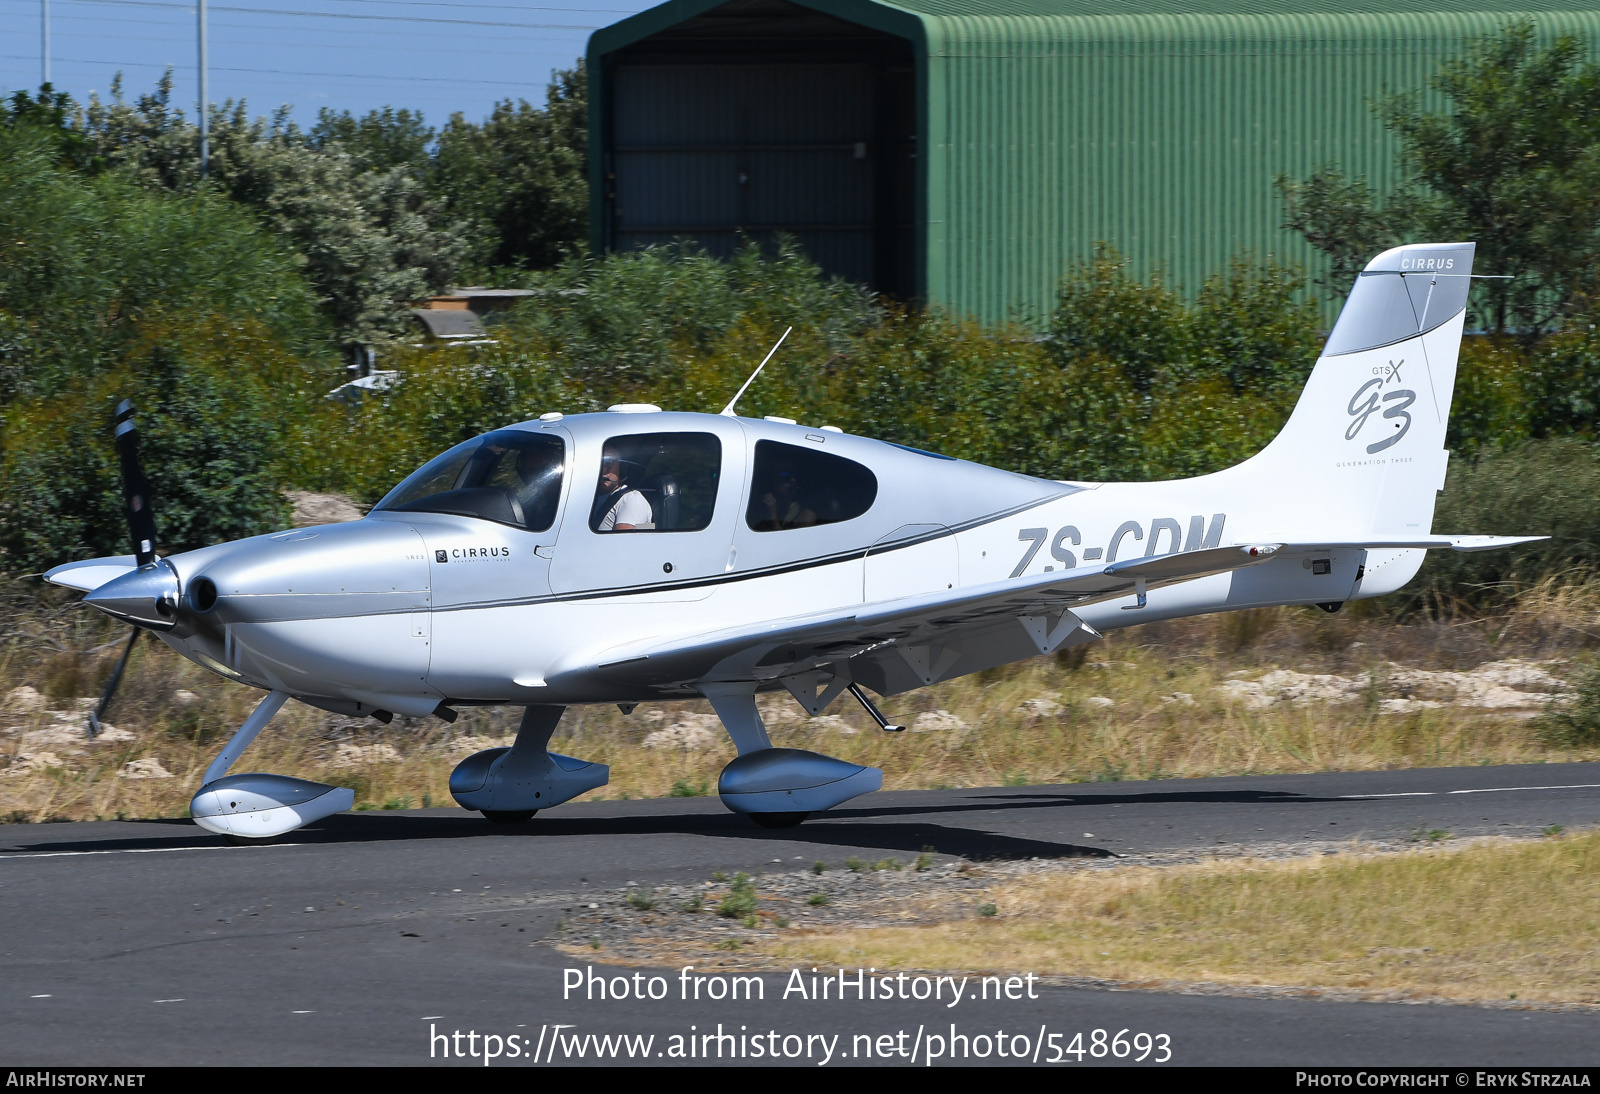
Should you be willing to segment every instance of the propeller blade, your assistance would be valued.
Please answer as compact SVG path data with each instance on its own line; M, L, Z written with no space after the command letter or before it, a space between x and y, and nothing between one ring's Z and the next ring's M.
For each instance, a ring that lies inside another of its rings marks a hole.
M131 400L124 400L118 405L116 413L115 441L120 461L126 511L132 547L138 565L142 566L154 561L155 555L156 531L150 499L150 487L139 458L137 428L133 418L134 408Z
M96 707L89 713L86 726L86 735L91 741L101 733L101 720L109 706L119 685L132 652L140 636L140 628L134 626L126 647L118 660Z

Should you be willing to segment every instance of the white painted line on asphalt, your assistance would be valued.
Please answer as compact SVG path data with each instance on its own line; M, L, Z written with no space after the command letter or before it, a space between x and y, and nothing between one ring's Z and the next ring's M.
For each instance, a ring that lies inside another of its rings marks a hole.
M1600 784L1569 784L1565 785L1522 787L1514 787L1456 790L1448 792L1452 794L1468 794L1513 791L1536 790L1574 789L1600 788Z
M219 844L214 846L205 845L182 847L91 850L63 852L49 852L0 854L0 860L38 859L58 857L71 857L91 855L134 854L194 851L235 850L231 846ZM289 843L265 845L272 847L289 847L306 846L299 844Z
M1546 786L1529 786L1464 789L1439 792L1404 792L1394 793L1341 795L1342 800L1356 800L1473 794L1540 790L1600 788L1600 783L1595 784L1569 784Z

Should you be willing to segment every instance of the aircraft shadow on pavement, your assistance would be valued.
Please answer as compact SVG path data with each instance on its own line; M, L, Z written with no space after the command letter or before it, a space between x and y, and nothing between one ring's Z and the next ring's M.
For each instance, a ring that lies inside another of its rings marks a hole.
M984 797L973 795L961 803L860 808L837 808L819 815L818 819L861 818L940 813L1011 810L1085 806L1175 804L1310 804L1350 800L1342 797L1326 797L1279 791L1228 790L1218 791L1120 793L1076 792L1024 792Z
M1282 792L1233 790L1227 791L1116 793L1014 792L990 796L964 795L965 801L874 808L834 809L794 829L766 830L733 813L686 812L607 817L554 814L519 825L496 825L465 811L458 815L365 812L340 814L283 837L281 844L309 845L501 837L528 839L620 835L683 835L919 853L931 846L938 853L974 859L1012 859L1110 856L1105 849L996 833L973 827L933 822L932 817L954 814L1133 804L1239 804L1294 805L1346 800ZM186 829L171 834L51 841L0 847L0 853L137 851L217 846L221 838L196 830L184 819L159 819L136 823ZM930 817L926 823L894 822L891 818Z
M278 843L294 845L332 845L494 837L523 839L535 850L538 841L558 838L655 835L702 836L771 844L821 846L860 851L900 852L913 856L926 850L977 860L1109 856L1103 849L931 823L849 823L813 824L777 831L763 829L736 815L647 815L619 818L540 818L522 825L493 825L471 814L456 818L365 815L334 817L286 836ZM183 835L51 842L6 848L2 853L148 851L220 846L220 837L197 832Z

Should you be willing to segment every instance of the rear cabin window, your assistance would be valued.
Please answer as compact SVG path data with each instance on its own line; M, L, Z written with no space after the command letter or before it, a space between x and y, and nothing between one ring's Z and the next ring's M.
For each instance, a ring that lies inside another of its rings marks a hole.
M748 526L756 532L779 531L848 521L867 512L875 501L878 485L873 471L853 461L809 448L763 440L755 445L753 484L746 517Z
M602 449L601 469L590 514L590 528L597 533L671 532L704 530L711 522L720 478L721 441L710 433L647 433L608 438Z

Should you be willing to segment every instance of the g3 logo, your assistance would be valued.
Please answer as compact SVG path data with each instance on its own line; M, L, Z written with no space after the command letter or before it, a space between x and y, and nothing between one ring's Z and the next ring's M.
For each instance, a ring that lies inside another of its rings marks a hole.
M1345 433L1346 440L1354 440L1371 416L1379 411L1381 404L1393 404L1382 410L1382 419L1396 419L1393 434L1366 446L1366 453L1374 454L1389 448L1400 441L1409 430L1412 418L1407 409L1416 401L1415 391L1399 389L1380 394L1381 389L1388 379L1399 379L1399 365L1392 363L1388 374L1366 381L1352 396L1347 409L1353 419Z

